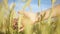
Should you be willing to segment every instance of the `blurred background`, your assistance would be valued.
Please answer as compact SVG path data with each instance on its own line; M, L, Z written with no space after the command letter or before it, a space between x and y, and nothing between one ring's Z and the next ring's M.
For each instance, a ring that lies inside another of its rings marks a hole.
M51 4L51 0L40 0L40 9L38 6L38 0L31 0L31 1L30 5L25 8L26 11L29 11L30 9L31 8L33 12L36 12L45 10L49 8L51 8L52 2ZM17 11L22 10L22 7L26 4L27 0L10 0L8 1L9 5L14 2L16 3L15 11L16 10ZM60 1L59 3L60 0L58 0L57 0L54 5L56 5L60 4Z
M55 1L55 0L0 0L0 34L60 34L60 0L57 0ZM36 22L34 22L35 24L31 25L31 23L33 23L33 20L30 20L30 16L31 18L34 19L35 16L37 18L36 15L33 15L34 13L41 12L46 10L46 14L44 12L43 15L42 14L38 16L39 17L38 20ZM27 11L33 12L33 13L26 13L26 16L25 16L25 14L23 14L24 12L23 11L26 11L27 12ZM45 17L45 15L47 16L49 16L47 20L42 19ZM51 13L54 12L53 14L54 14L53 17L55 17L53 18L51 17ZM22 14L19 14L20 11L23 12ZM49 14L47 13L49 11L51 12ZM54 15L58 16L58 17L56 17ZM41 20L39 20L41 16ZM57 13L57 14L54 14L54 13ZM28 18L26 16L29 16ZM55 10L53 11L53 9ZM29 15L29 14L31 14L31 15ZM26 24L24 25L24 24ZM55 12L56 11L56 12ZM28 15L27 14L28 14ZM32 15L32 16L31 15ZM42 16L41 15L42 15ZM23 23L23 24L22 24ZM22 25L22 26L21 26ZM22 30L22 31L21 31Z
M40 0L40 7L38 7L38 0L31 0L31 1L30 5L25 8L26 11L29 11L31 7L31 9L34 13L35 12L46 10L46 9L51 8L52 2L51 4L51 0ZM8 0L8 3L9 7L12 3L16 3L15 9L17 13L18 11L24 9L22 7L26 4L27 0ZM59 3L60 0L58 0L57 0L54 5L56 5L60 4L60 1ZM0 0L1 3L3 1L1 0Z

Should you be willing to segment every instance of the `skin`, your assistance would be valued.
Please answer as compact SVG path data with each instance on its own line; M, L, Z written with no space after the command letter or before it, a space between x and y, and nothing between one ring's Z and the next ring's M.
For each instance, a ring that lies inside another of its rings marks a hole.
M24 11L20 11L19 13L18 11L18 14L22 14L31 20L31 24L33 24L37 21L39 16L38 15L37 13L29 12ZM57 17L57 15L60 16L60 5L58 5L54 7L52 12L51 15L52 19L54 17ZM44 19L43 17L44 21L46 19L48 19L48 18L50 15L49 16L51 9L50 9L40 12L40 16L42 16L45 14ZM23 26L25 21L25 20L21 21L23 22ZM22 28L20 31L22 31L24 29ZM39 18L41 19L42 17Z

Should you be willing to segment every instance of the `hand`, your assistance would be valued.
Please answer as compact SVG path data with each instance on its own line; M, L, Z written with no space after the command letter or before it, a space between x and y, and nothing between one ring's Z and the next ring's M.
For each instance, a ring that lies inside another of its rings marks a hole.
M18 12L18 14L22 14L28 18L34 23L36 20L37 22L37 14L32 12L31 12L22 11Z
M37 21L37 17L36 13L23 11L18 12L19 15L23 14L25 17L28 17L22 20L22 28L21 26L19 31L23 31L24 29L25 22L29 23L27 22L30 21L30 25L31 23L32 25L36 22L34 21ZM13 21L16 22L15 24L19 23L17 21L18 19L17 17L17 20ZM18 26L14 25L15 29L17 27ZM26 20L27 19L29 18L29 20ZM15 27L15 26L16 26L16 27Z

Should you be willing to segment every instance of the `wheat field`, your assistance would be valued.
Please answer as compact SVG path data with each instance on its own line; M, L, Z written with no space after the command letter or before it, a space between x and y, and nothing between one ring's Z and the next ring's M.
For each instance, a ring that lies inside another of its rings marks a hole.
M0 2L0 34L60 34L60 15L58 14L60 10L60 5L54 6L55 0L53 0L51 1L52 5L51 9L46 10L46 11L50 11L49 18L45 19L47 20L43 19L45 15L45 13L42 17L41 15L41 20L38 19L35 24L31 25L32 21L28 18L25 16L23 15L25 14L20 14L17 19L13 17L17 16L16 15L16 11L14 10L15 6L15 3L13 3L9 8L8 4L8 0L2 0L4 1ZM29 5L31 2L31 0L28 0L24 6L23 7L23 12L24 10L28 5L29 7ZM54 14L58 16L51 18L52 11L53 13L55 10L57 14ZM23 27L21 27L22 24L21 23L23 19L24 21L25 22ZM40 7L40 0L38 0L38 7ZM21 30L24 28L24 30L22 32ZM32 10L31 6L30 9L31 10ZM24 0L23 1L24 3Z

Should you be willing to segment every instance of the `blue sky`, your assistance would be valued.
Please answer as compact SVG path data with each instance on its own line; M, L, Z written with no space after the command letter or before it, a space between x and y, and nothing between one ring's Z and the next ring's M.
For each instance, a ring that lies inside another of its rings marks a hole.
M40 0L40 8L38 8L38 0L32 0L30 4L31 7L33 12L36 12L45 10L49 8L51 8L51 0ZM16 4L15 10L18 12L20 10L22 10L22 8L26 2L22 2L22 0L10 0L8 1L9 5L13 3L14 1ZM60 0L57 0L55 4L56 5L60 4ZM26 11L29 11L30 10L28 6L26 9ZM1 1L2 0L0 0L0 1ZM26 0L26 1L27 1L28 0Z
M41 3L40 4L40 8L38 8L38 0L32 0L32 2L30 4L31 8L32 6L32 11L35 12L43 10L45 10L51 7L51 0L44 0L46 1L42 0L40 1ZM15 1L16 5L15 9L16 11L21 10L24 5L26 2L22 2L21 0L9 0L9 4L10 4ZM28 12L30 10L28 6L26 9Z

